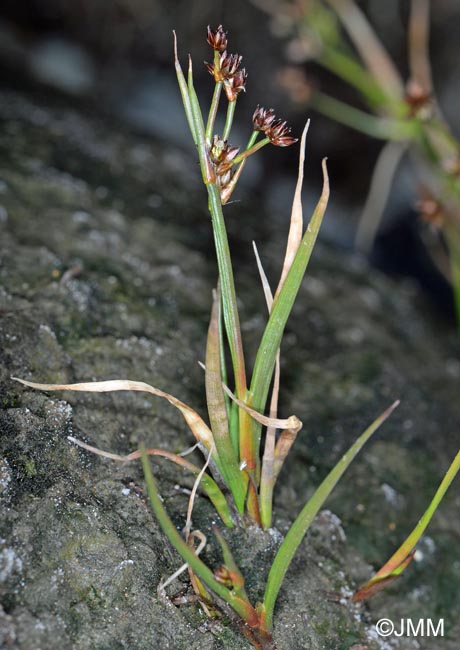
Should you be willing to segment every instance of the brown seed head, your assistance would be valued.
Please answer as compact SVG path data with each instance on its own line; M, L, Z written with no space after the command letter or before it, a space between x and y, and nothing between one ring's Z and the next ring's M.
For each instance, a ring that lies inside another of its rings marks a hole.
M236 74L242 59L242 56L235 54L229 54L226 52L222 52L220 59L220 70L222 75L224 79L228 79Z
M244 67L243 69L237 70L235 74L228 79L224 80L225 91L226 91L228 101L230 102L235 101L238 95L243 91L245 91L245 86L247 77L247 73Z
M235 54L229 54L225 51L221 53L216 64L205 63L208 70L214 77L216 83L229 79L235 75L238 69L242 59L242 56Z
M240 148L231 146L228 142L221 139L219 135L214 135L210 151L211 160L216 166L217 173L220 173L225 170L237 155Z
M272 122L268 129L265 130L265 135L269 138L270 142L276 146L286 147L292 145L299 140L290 136L291 128L287 126L287 121L277 120Z
M219 135L214 135L210 151L210 156L215 168L216 174L216 185L221 193L230 183L233 177L232 162L238 153L240 148L230 146L227 141L222 140Z
M216 31L212 31L208 24L207 31L207 41L210 46L215 50L221 52L226 50L227 46L227 38L226 33L223 29L222 25L219 25Z
M261 131L265 132L271 125L274 121L276 117L273 108L268 109L268 110L258 105L253 115L252 121L253 123L253 129L256 131Z
M232 179L233 175L233 169L228 169L224 172L216 174L216 184L218 188L221 193L228 187Z

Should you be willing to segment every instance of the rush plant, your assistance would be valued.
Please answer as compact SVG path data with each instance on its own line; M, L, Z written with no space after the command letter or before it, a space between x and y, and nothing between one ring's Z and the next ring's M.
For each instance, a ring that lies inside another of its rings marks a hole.
M143 391L166 400L181 412L206 460L202 468L169 451L144 447L124 457L106 452L70 437L72 442L94 453L116 460L129 461L141 458L151 506L163 530L186 564L181 569L188 568L193 587L205 608L212 612L220 604L235 616L256 648L275 648L272 636L274 608L281 585L295 553L315 516L356 455L397 406L396 401L363 432L326 477L300 512L280 545L268 574L263 602L253 603L245 589L245 581L220 530L213 528L222 552L222 560L211 569L198 555L206 541L201 531L192 530L191 510L198 485L205 492L226 527L255 525L267 529L272 526L272 505L274 488L284 462L303 424L295 415L282 419L278 417L278 400L280 381L280 346L285 326L304 276L328 202L329 188L326 164L323 160L323 186L321 196L306 228L303 224L301 196L307 123L301 139L299 174L293 202L286 251L280 279L273 295L254 244L254 248L269 315L256 355L250 380L244 353L232 265L223 211L250 156L267 144L283 147L296 143L285 121L277 119L273 110L257 107L252 118L252 132L245 148L241 150L228 143L237 101L246 84L246 71L241 66L241 56L227 53L227 36L221 25L216 31L208 30L208 42L213 50L213 62L206 65L214 80L214 91L208 115L204 118L194 87L191 58L186 79L179 62L175 38L175 68L186 116L198 153L202 177L207 193L218 266L218 283L214 293L207 339L204 369L209 425L192 408L177 398L143 382L124 380L101 381L66 385L42 384L20 380L26 386L40 389L102 392L117 391ZM150 456L162 456L188 470L197 477L191 497L184 534L180 534L165 510L150 463ZM385 568L386 573L399 570L418 538L419 528L403 546L402 555ZM458 469L458 457L424 519L425 527ZM222 135L215 132L216 116L224 95L226 103L226 117Z

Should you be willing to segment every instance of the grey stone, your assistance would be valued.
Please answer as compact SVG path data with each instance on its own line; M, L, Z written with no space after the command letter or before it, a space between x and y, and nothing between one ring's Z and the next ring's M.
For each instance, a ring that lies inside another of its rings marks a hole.
M179 414L167 403L139 393L89 394L36 392L12 382L11 376L49 382L118 378L141 379L170 392L205 413L202 371L196 361L202 360L215 268L202 246L203 236L210 242L209 223L196 163L173 147L149 141L64 106L7 91L0 93L2 205L8 218L1 221L0 327L0 499L0 645L21 650L226 649L250 647L241 632L225 618L208 621L195 602L176 606L157 595L158 584L181 564L149 509L139 463L123 464L96 457L70 444L69 435L122 455L136 448L139 440L178 452L194 442ZM403 400L401 407L346 476L325 510L316 520L294 560L277 603L274 636L279 650L452 648L459 631L457 619L460 580L458 490L454 486L436 516L419 558L405 578L367 606L350 604L349 596L404 538L423 511L458 444L458 348L423 311L415 290L370 273L360 262L318 246L311 272L304 284L283 345L282 413L295 412L306 423L276 488L274 530L224 531L245 574L251 598L260 598L273 553L306 498L359 432L397 396ZM247 350L252 354L266 315L253 262L235 245ZM448 639L379 639L373 625L380 617L444 617ZM154 465L164 502L178 527L183 527L192 478L163 460ZM221 561L209 526L216 517L206 500L199 497L193 519L208 534L209 544L203 556L214 567ZM260 246L271 274L282 252L281 233L275 231L273 241ZM167 591L190 595L183 575ZM239 229L233 208L231 232ZM242 219L254 207L242 208Z

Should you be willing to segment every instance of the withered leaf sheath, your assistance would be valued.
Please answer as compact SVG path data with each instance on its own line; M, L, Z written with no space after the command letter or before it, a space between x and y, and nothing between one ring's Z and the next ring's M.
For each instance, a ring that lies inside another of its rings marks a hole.
M222 25L219 25L216 31L212 31L208 24L207 31L207 42L214 50L222 52L226 50L227 46L227 37Z

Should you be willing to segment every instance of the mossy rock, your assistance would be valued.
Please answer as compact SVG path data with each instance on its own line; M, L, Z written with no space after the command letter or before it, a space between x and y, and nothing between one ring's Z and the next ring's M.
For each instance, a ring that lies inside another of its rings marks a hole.
M181 562L165 538L148 507L139 463L119 464L93 456L69 443L70 435L121 455L134 449L142 437L149 445L181 451L193 442L180 416L167 402L140 394L42 394L17 385L10 376L57 382L123 377L146 381L178 396L205 414L202 371L196 362L202 358L215 269L212 257L203 253L203 232L210 243L209 225L195 162L165 143L149 142L82 110L70 110L65 104L4 91L0 94L1 226L0 436L0 646L22 650L128 650L167 649L220 650L251 647L241 632L226 616L208 620L191 596L183 575L168 590L180 594L184 604L176 605L156 593L160 580L174 572ZM460 631L455 618L460 583L458 549L458 489L452 489L431 527L423 558L398 585L366 607L349 603L353 589L370 575L369 563L383 562L422 511L458 443L458 352L420 311L414 291L369 273L362 265L320 246L289 325L284 350L282 411L295 413L306 423L277 487L275 530L267 532L250 529L225 532L246 575L251 598L260 598L273 553L306 497L351 441L395 396L404 402L378 439L348 473L329 506L344 520L325 510L318 516L294 561L277 603L274 634L279 650L374 650L387 647L376 635L374 625L379 616L444 616L449 625L446 639L417 639L419 649L452 649ZM253 263L239 249L242 310L249 352L253 351L265 313ZM183 525L192 477L161 460L154 467L165 503L178 527ZM216 567L221 559L210 528L215 516L205 499L197 499L193 522L208 533L207 561ZM266 243L267 269L274 269L281 247ZM394 638L392 649L414 648L413 639Z

